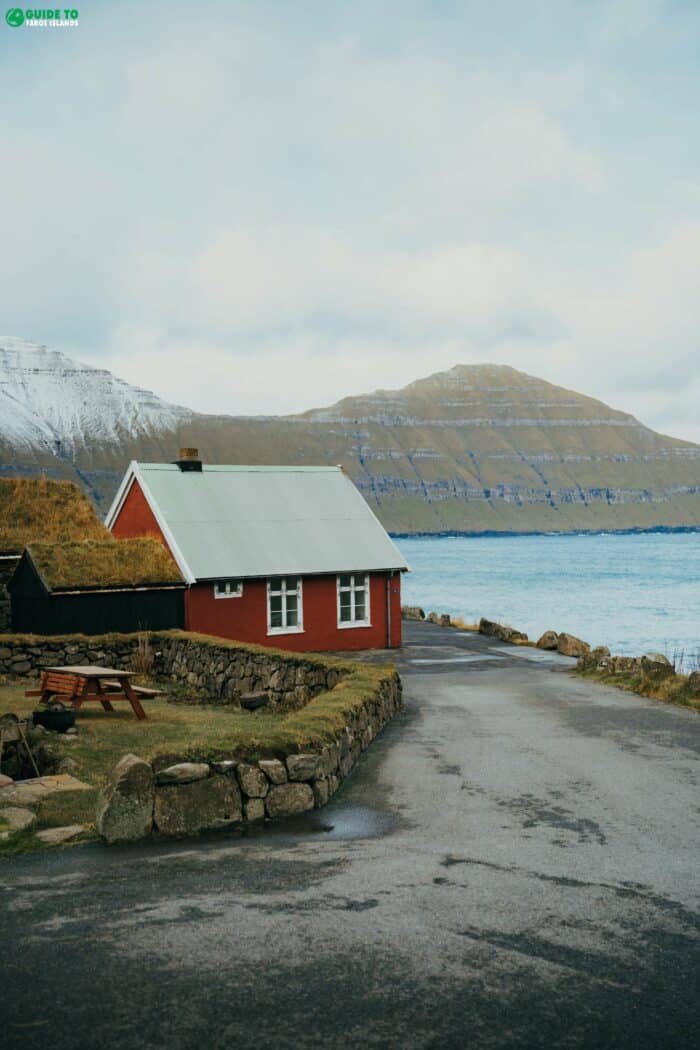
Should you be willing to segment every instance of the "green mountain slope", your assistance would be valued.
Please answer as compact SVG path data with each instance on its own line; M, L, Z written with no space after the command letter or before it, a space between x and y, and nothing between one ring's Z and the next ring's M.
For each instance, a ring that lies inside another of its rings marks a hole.
M403 389L347 398L330 407L287 417L220 417L191 415L175 427L147 440L136 439L116 448L107 444L76 449L70 463L61 461L60 470L73 470L104 507L129 459L173 458L179 444L197 446L208 462L283 463L341 463L389 530L396 532L563 531L700 526L700 446L657 434L629 415L589 398L503 366L459 366L413 383Z

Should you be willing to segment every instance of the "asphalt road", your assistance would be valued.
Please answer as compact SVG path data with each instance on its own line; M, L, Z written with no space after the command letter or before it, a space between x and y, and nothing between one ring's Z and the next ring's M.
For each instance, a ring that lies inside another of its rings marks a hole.
M568 673L569 662L427 625L411 625L401 662L407 709L388 726L327 809L295 823L237 838L228 833L193 842L107 850L96 845L14 859L0 867L1 1039L3 1049L291 1047L697 1047L700 1017L698 974L700 960L698 794L700 719L696 715L582 681Z

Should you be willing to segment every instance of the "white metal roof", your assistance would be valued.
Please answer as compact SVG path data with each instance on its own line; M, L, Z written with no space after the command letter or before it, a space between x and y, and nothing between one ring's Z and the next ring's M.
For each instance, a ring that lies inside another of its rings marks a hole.
M204 465L202 471L181 471L176 464L131 464L105 522L111 527L133 480L137 480L188 583L203 579L264 577L287 574L318 574L357 571L406 570L409 566L353 483L339 467L232 466Z

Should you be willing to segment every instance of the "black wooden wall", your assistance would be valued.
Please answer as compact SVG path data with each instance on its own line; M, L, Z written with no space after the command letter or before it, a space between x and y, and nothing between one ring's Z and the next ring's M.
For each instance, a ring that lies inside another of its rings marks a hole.
M8 586L12 597L12 630L18 633L32 633L46 635L79 633L94 635L112 632L128 633L143 630L154 630L184 627L184 589L149 589L48 594L32 565L24 557Z

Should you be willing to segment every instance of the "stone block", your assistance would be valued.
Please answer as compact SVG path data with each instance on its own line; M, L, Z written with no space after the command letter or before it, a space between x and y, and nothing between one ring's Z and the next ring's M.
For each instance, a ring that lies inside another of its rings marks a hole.
M289 755L286 760L288 773L290 781L308 781L312 780L316 777L319 764L319 756L316 754L300 754L298 755Z
M36 821L36 815L32 810L22 807L8 806L0 809L0 824L9 828L12 833L18 832L32 827Z
M317 772L318 777L327 777L336 772L339 762L339 755L340 749L338 743L333 743L323 748L319 757Z
M50 828L39 831L36 836L39 840L49 845L59 845L74 839L85 831L86 827L81 824L67 826Z
M558 635L556 631L550 630L546 630L536 642L536 647L543 650L552 651L556 651L558 646Z
M290 816L314 809L314 796L311 787L306 783L288 783L271 787L265 800L266 812L272 818Z
M109 843L133 841L149 835L152 829L154 796L154 776L150 765L132 754L123 757L113 769L98 799L96 823L99 834Z
M316 808L322 808L328 801L330 792L329 787L329 782L326 778L320 780L316 780L313 784L314 803Z
M241 793L234 777L223 775L215 775L205 779L183 784L165 785L157 788L155 793L154 820L157 829L163 834L175 836L188 835L238 822L242 819Z
M273 785L278 785L284 783L288 780L287 770L283 762L275 759L269 760L262 760L257 763L259 767Z
M168 767L159 771L156 775L156 785L177 784L184 784L204 779L209 776L210 770L209 765L205 763L183 762Z
M246 763L240 762L237 768L237 775L240 786L244 794L250 798L264 798L268 791L269 785L268 779L263 771L256 766Z
M238 765L238 761L227 759L226 760L216 761L211 763L211 767L214 772L221 774L234 774Z
M265 816L265 803L263 798L255 797L247 799L244 803L244 811L245 819L249 822L255 822L263 820Z

